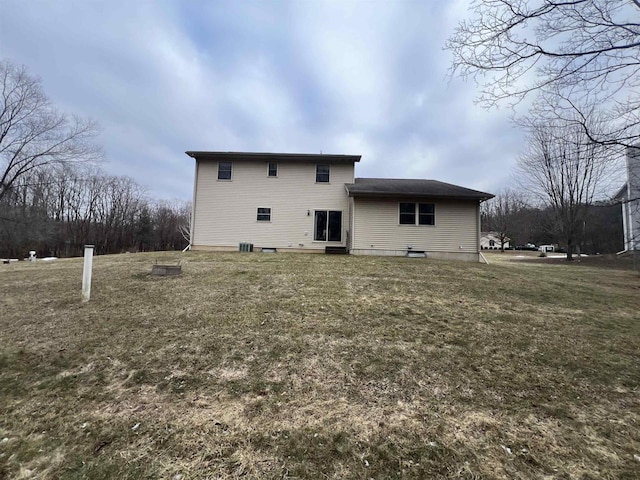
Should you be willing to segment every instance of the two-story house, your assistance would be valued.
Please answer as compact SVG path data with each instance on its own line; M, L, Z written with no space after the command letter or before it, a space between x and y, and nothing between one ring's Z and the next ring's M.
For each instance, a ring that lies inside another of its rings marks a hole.
M402 255L421 252L432 258L453 258L478 261L480 246L479 204L489 198L491 194L432 180L417 180L354 178L354 167L361 157L355 155L296 154L189 151L188 155L196 160L191 243L192 249L237 250L240 243L250 243L257 250L324 252L330 249L359 254Z

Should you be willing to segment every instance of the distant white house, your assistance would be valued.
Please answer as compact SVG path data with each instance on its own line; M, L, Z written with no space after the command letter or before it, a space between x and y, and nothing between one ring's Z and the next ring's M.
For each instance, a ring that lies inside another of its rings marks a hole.
M502 244L499 233L494 232L482 232L480 239L480 245L482 250L499 250L502 248ZM510 239L505 237L504 248L506 249L510 247Z
M354 169L361 156L351 155L189 151L188 155L196 160L193 213L190 236L192 249L236 251L247 246L254 251L276 251L421 256L480 261L480 204L494 195L434 180L355 178Z

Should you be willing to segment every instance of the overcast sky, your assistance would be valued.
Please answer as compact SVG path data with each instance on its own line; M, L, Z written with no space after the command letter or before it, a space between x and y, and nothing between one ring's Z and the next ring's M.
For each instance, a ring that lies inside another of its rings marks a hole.
M63 110L94 119L102 126L99 141L106 151L105 171L132 177L158 198L192 198L194 161L183 153L188 150L361 154L363 159L356 167L356 177L431 178L494 193L510 183L512 168L522 145L522 135L509 124L509 110L487 111L475 105L476 85L447 78L451 55L442 48L458 21L466 17L467 0L335 2L108 1L0 0L0 57L22 64L42 79L46 93Z

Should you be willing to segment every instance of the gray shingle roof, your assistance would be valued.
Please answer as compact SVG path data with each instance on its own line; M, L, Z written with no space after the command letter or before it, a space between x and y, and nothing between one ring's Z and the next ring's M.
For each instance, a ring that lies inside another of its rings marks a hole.
M234 161L238 160L259 161L289 161L301 163L314 163L341 164L359 162L361 158L361 155L316 154L284 153L250 152L231 152L209 151L187 151L186 154L195 159L200 160Z
M492 194L434 180L418 179L395 179L373 178L356 178L355 183L346 185L348 195L354 197L358 196L377 197L411 197L465 199L470 200L487 200L494 197Z

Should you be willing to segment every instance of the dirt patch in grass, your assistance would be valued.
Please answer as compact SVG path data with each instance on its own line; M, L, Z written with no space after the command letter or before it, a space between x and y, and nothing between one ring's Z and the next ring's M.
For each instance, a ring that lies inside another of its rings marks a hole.
M638 310L639 279L633 271L512 262L485 265L412 259L309 255L211 254L191 252L96 257L91 302L80 302L81 260L1 266L0 280L0 478L213 478L637 478L640 450L640 314ZM166 263L182 260L183 275L157 281L147 275L156 258Z

